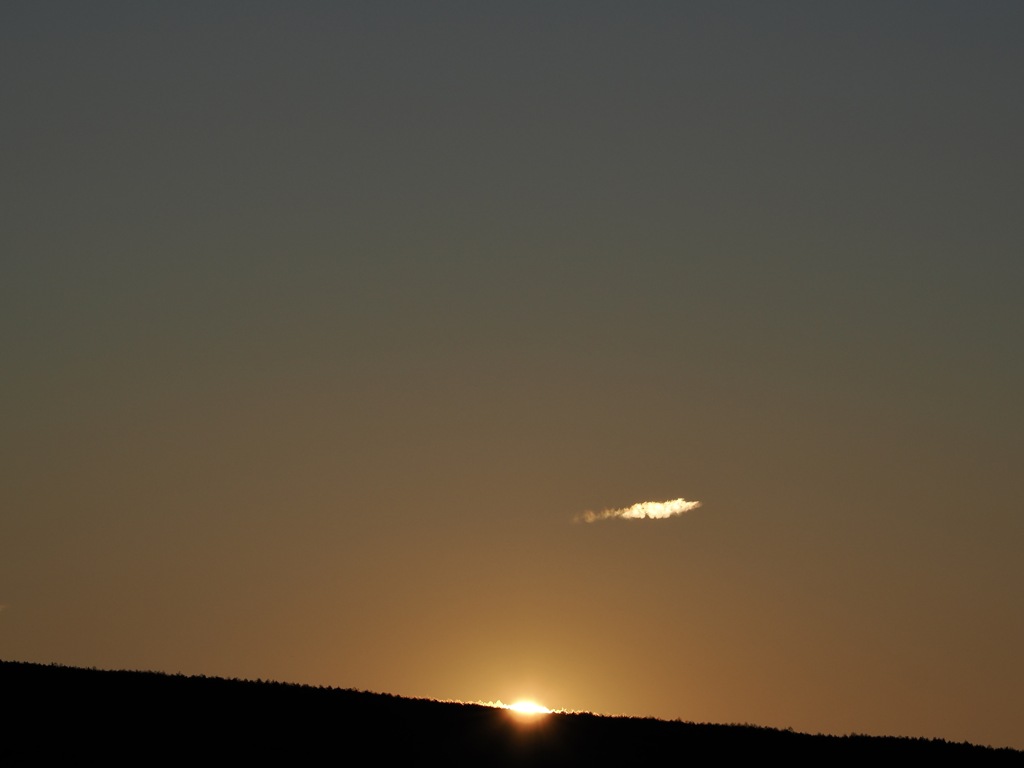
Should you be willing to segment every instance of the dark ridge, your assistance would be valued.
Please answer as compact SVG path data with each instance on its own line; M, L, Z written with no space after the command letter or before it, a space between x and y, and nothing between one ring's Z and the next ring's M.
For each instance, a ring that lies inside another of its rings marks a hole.
M526 717L481 705L442 702L351 690L281 683L132 671L111 671L0 661L0 688L5 704L4 755L40 758L89 756L136 762L166 755L192 759L229 758L354 760L374 764L412 758L480 765L533 765L612 764L776 756L819 761L841 759L956 760L978 764L1024 765L1024 752L936 740L888 737L812 735L746 725L718 725L574 713Z

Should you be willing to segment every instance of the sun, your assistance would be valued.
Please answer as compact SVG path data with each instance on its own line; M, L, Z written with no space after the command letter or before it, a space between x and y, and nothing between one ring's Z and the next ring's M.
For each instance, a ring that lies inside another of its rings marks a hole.
M529 700L520 700L507 706L506 708L518 714L525 715L534 715L549 714L553 711L536 702Z

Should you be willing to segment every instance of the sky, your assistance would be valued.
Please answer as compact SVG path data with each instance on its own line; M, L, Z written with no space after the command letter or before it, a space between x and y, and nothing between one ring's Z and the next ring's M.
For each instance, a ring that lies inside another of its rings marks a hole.
M10 2L0 7L0 348L4 413L0 445L0 659L281 680L461 701L534 699L551 708L836 732L915 736L1024 748L1024 354L1024 6L1015 2L595 2L532 3ZM603 514L681 498L670 517Z

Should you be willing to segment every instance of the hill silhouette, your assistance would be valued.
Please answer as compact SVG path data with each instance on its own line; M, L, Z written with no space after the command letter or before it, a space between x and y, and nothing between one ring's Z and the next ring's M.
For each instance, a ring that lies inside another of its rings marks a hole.
M888 737L812 735L746 725L718 725L577 713L557 713L528 717L484 705L443 702L352 690L280 683L132 671L104 671L60 666L0 661L0 687L6 703L5 754L36 757L89 756L138 761L166 755L186 758L347 759L377 763L411 758L458 764L525 765L615 764L672 760L784 757L811 760L857 759L960 760L978 764L1023 764L1024 752L936 740Z

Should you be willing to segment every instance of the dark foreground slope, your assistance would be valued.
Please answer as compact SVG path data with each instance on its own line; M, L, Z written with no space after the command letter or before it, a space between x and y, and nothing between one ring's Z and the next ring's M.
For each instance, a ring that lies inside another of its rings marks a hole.
M973 764L1024 765L1024 752L931 740L853 736L815 736L748 726L711 725L583 714L555 714L528 718L485 706L420 700L349 690L141 672L105 671L0 661L0 688L4 703L4 754L32 758L83 756L139 761L157 757L357 760L360 764L431 758L454 764L529 765L613 764L778 756L808 760L863 759L952 760Z

